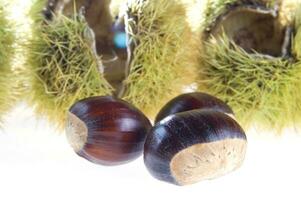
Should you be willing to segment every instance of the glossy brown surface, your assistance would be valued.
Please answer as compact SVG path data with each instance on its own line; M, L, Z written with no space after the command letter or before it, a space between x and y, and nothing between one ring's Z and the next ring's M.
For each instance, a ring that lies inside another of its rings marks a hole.
M199 159L207 159L201 155L209 155L203 152L210 152L212 150L211 145L215 142L221 142L222 145L224 140L241 140L246 142L247 138L243 130L237 122L227 115L221 112L210 110L190 110L192 111L183 112L172 115L157 123L147 137L144 148L144 162L151 175L160 180L179 185L183 185L172 175L171 162L177 154L186 150L195 145L203 145L204 148L202 152L197 152L191 157L196 157L195 162L199 162ZM184 169L191 164L191 159L188 159L190 163L186 163L185 159L179 163L183 166L176 166L180 169ZM230 142L230 146L226 148L231 150L233 152L240 151L237 147ZM222 163L222 157L214 156L214 163ZM206 177L206 172L201 172L203 173L202 177ZM225 165L221 164L221 168L225 167ZM190 176L191 181L195 179ZM210 173L214 174L211 169ZM218 151L214 153L218 155Z
M148 119L136 108L124 101L111 97L93 97L80 101L71 107L70 112L75 115L81 120L82 120L87 127L88 132L85 144L82 149L77 152L79 155L95 163L106 165L112 165L123 164L139 157L142 153L144 142L147 134L151 128L151 125Z
M195 92L193 93L188 93L180 95L177 97L168 102L160 111L155 120L155 124L156 123L160 121L164 118L168 116L173 114L191 110L198 109L209 109L226 113L227 114L232 114L233 116L233 112L231 108L225 103L221 100L211 95L204 93L199 92Z

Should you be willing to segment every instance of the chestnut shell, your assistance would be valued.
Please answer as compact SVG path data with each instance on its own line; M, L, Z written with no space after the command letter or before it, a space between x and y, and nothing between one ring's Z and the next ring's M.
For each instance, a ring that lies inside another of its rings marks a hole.
M178 153L195 145L208 144L213 144L214 142L239 139L244 145L248 142L246 136L243 130L237 122L226 114L217 111L209 110L193 110L172 115L157 123L148 136L144 148L144 162L151 175L160 180L179 185L183 185L183 183L179 182L173 175L171 168L171 162ZM245 149L236 149L236 147L230 145L231 150L235 151L239 151L242 156L241 161L244 159ZM186 183L184 184L191 184L196 182ZM218 156L213 159L220 159ZM234 169L229 170L233 171Z
M233 110L225 103L221 100L211 95L204 93L198 92L194 92L192 93L188 93L180 95L170 101L161 109L156 117L155 122L156 123L160 121L166 117L173 114L191 110L198 109L209 109L222 112L228 114L234 115Z
M69 111L67 129L67 137L78 155L94 163L105 165L116 165L126 163L137 158L141 155L146 136L152 127L150 122L142 112L130 104L122 100L109 96L103 96L101 97L93 97L82 100L74 104ZM87 130L87 133L79 133L82 122L87 127L81 130ZM75 115L81 122L74 120L73 121ZM83 143L82 146L78 144Z

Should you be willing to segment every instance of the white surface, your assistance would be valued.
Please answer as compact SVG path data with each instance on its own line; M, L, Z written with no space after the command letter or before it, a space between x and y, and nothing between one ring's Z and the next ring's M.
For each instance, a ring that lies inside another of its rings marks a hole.
M62 199L85 199L89 200L98 199L187 199L193 198L202 199L229 199L233 200L250 199L301 199L300 187L301 173L301 137L288 132L283 137L275 137L265 133L261 133L262 137L253 133L249 133L249 146L246 159L242 168L235 172L219 179L202 182L191 186L181 187L171 185L152 178L144 166L142 158L129 164L116 167L106 167L95 165L77 156L69 146L64 136L57 133L43 120L36 121L31 110L21 105L11 113L7 120L4 132L0 133L0 199L28 199L32 200L39 199L47 200Z

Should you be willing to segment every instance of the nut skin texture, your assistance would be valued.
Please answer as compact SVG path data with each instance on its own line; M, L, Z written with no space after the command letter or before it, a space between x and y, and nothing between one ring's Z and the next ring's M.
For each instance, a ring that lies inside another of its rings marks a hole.
M142 153L145 140L147 134L150 130L152 126L150 122L143 113L133 106L122 100L109 96L103 96L99 97L93 97L82 100L74 104L69 111L71 113L81 120L87 126L87 137L82 149L78 150L76 153L80 156L94 163L104 165L117 165L126 163L139 157Z
M227 114L234 115L233 110L225 103L221 100L215 97L205 93L197 92L193 92L195 93L188 93L180 95L177 97L168 102L160 111L156 117L155 122L156 123L157 123L166 117L173 114L191 110L198 109L208 109L222 112Z
M144 148L144 162L151 175L160 180L163 181L178 185L183 185L177 181L173 175L171 169L170 164L175 155L184 150L195 145L202 144L208 144L221 141L236 139L241 140L246 143L247 139L243 130L237 122L227 115L221 112L210 110L193 110L185 112L179 113L172 115L157 123L148 136ZM187 163L183 163L184 166Z

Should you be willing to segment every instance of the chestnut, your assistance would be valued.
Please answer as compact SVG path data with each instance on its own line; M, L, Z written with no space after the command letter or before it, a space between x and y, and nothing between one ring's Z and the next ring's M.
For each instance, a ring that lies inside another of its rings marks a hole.
M186 185L195 183L204 180L216 178L231 172L240 167L244 159L247 145L247 139L243 130L237 122L232 118L224 113L210 109L196 109L171 115L165 118L156 124L148 135L146 141L144 148L144 162L148 170L157 179L178 185Z
M136 108L128 103L124 101L111 96L101 96L97 97L91 97L80 101L74 104L70 109L67 118L66 132L67 138L76 153L80 156L96 164L109 165L117 165L126 163L139 157L142 153L145 140L147 134L150 130L152 126L150 122L145 115Z
M180 95L177 97L168 102L160 111L156 117L155 122L156 123L168 116L176 113L197 109L210 109L222 112L227 114L231 116L234 116L233 110L225 103L221 100L211 95L204 93L198 92L194 92L192 93L188 93Z

